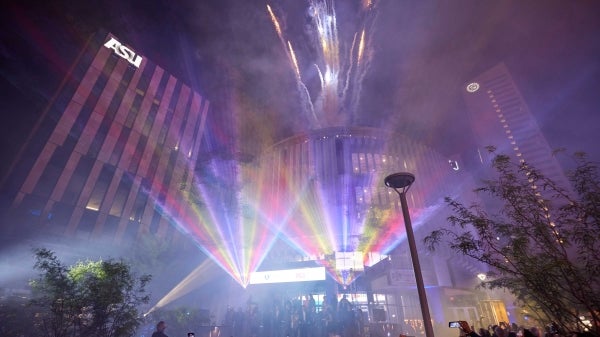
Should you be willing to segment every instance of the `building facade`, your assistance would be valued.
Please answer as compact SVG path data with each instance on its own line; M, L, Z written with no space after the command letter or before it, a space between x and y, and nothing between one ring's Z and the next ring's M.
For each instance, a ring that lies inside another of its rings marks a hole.
M477 162L472 171L477 179L487 179L495 174L490 165L494 157L498 154L508 155L514 163L525 164L536 169L559 186L569 190L571 186L562 168L523 97L505 64L500 63L465 83L463 94L477 147ZM479 302L482 325L499 322L504 319L521 324L525 323L527 318L522 308L515 305L511 296L497 292L488 292L489 298ZM552 195L532 182L531 188L536 189L536 195L541 199L552 200ZM493 210L500 206L497 200L482 195L482 203ZM495 152L491 152L486 148L491 146L495 148Z
M299 203L312 209L311 214L301 213L291 217L296 220L297 234L324 233L328 234L327 246L318 246L314 240L299 240L305 244L315 243L315 247L304 247L304 250L316 254L324 254L333 252L372 251L387 252L400 238L402 231L395 233L389 238L379 231L374 231L371 243L366 242L370 210L376 209L381 211L382 221L390 221L390 213L401 213L398 195L383 184L384 176L397 172L415 172L417 179L407 196L411 209L415 215L416 228L426 222L426 217L439 210L445 196L455 195L462 187L460 178L464 173L456 169L442 156L428 147L401 135L395 135L379 129L356 127L333 127L325 129L314 130L289 138L274 145L260 160L263 172L271 179L269 195L277 195L279 200L285 200L289 203ZM315 231L314 225L322 227ZM301 193L303 200L297 197ZM285 213L289 207L283 207ZM288 233L293 238L296 234ZM389 228L393 231L399 228Z
M540 170L549 177L559 182L564 186L569 186L563 171L557 159L552 155L553 151L545 138L506 66L500 63L465 84L463 94L470 116L471 126L474 133L480 163L489 164L494 155L488 152L485 147L492 146L496 148L496 152L514 157L515 162L526 163Z
M270 210L278 214L272 217L288 220L280 229L288 243L300 252L324 265L356 307L368 312L371 322L382 322L421 329L422 323L419 301L415 289L415 277L405 238L405 232L399 196L383 184L385 176L397 172L409 172L415 174L416 180L407 193L407 199L418 242L432 230L445 225L447 213L444 198L468 194L472 189L471 179L457 164L427 146L402 135L368 127L333 127L314 130L288 138L276 144L260 158L261 170L268 181L268 195L276 195L280 209ZM459 286L462 280L455 277L474 271L469 269L468 261L458 262L448 250L432 254L423 249L421 255L423 277L429 295L433 318L436 324L446 321L448 305L444 289ZM280 258L287 253L276 245L264 263L268 266L271 257Z
M169 218L182 216L187 211L182 203L176 203L190 186L210 103L193 89L110 34L99 33L88 40L33 129L2 181L3 194L8 195L8 219L14 223L20 233L43 233L87 239L102 238L115 242L150 232L165 238L176 238L177 234L169 223Z

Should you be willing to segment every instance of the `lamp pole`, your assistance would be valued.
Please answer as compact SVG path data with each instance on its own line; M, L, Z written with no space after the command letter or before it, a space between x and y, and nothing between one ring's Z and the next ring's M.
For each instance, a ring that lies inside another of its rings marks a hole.
M406 198L406 193L415 180L414 174L402 172L403 173L395 173L390 175L385 178L384 182L386 186L395 190L399 196L404 220L405 228L411 256L419 299L425 331L426 337L434 337L434 333L425 290L422 273L418 256L416 245Z

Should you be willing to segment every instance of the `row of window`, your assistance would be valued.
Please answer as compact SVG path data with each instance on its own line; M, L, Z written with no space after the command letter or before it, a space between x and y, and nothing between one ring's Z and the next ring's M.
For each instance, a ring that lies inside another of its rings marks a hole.
M141 75L135 76L136 68L116 64L124 61L111 54L105 59L101 70L94 70L101 62L88 56L84 57L88 62L75 68L81 77L80 86L90 86L88 96L75 95L70 102L57 101L65 111L67 106L80 105L65 141L54 149L49 161L39 176L31 194L24 199L38 198L45 204L34 207L23 200L20 209L26 212L41 213L50 198L54 195L58 197L47 215L58 214L62 216L52 216L54 224L59 220L62 227L75 219L78 232L90 232L98 220L99 211L106 209L103 231L110 232L116 227L108 223L120 218L139 225L148 207L152 207L148 225L151 231L157 232L162 216L148 196L158 185L158 202L164 202L169 186L177 168L178 154L178 149L166 148L167 136L188 139L194 136L194 141L186 141L189 158L193 148L197 147L196 140L198 130L184 130L192 113L200 114L200 107L191 105L195 93L188 91L182 96L183 84L179 81L169 82L171 76L147 62ZM170 100L163 121L158 123L159 106L169 83L172 83ZM75 212L60 210L61 205L74 205L82 203L86 206L80 221L76 219ZM177 103L182 97L186 100L178 109L183 116L177 120L178 125L172 127ZM151 158L145 170L138 172L147 154ZM130 214L124 214L127 202L134 199ZM74 92L80 87L72 85L76 81L70 81L69 91ZM193 126L198 129L201 119L195 115ZM118 137L111 139L110 133L114 128ZM107 160L104 164L99 157L103 152ZM104 110L94 111L102 104L106 105ZM137 176L143 177L141 184L135 182ZM161 166L165 168L158 177L157 172ZM150 91L155 91L152 97L145 97ZM135 90L127 88L131 84L135 86ZM149 98L149 106L145 105ZM37 145L40 141L31 143Z
M275 177L285 177L284 184L273 183L275 193L281 193L283 188L294 190L293 186L305 188L307 183L313 180L326 189L327 197L335 199L334 204L343 203L352 218L353 223L359 224L370 207L375 206L384 208L393 207L399 210L399 200L393 191L383 185L383 178L387 172L409 171L418 174L420 180L420 186L409 193L408 197L411 207L422 207L427 204L438 203L444 197L456 193L452 189L460 185L453 185L446 180L451 169L443 158L430 149L408 140L399 142L394 147L400 155L393 156L376 152L376 148L382 148L381 142L375 138L370 138L366 141L345 138L329 137L330 139L317 138L299 142L294 138L289 146L284 143L280 143L281 149L263 160L273 172ZM345 166L352 167L354 174L344 175L345 170L340 170L340 162ZM365 148L365 152L356 151ZM350 192L349 199L345 194Z

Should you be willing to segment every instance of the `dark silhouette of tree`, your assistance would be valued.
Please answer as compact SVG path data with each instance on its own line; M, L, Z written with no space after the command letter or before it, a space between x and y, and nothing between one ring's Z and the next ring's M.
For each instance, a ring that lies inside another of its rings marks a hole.
M35 324L45 336L59 337L66 336L96 336L111 337L132 336L141 322L138 307L148 302L149 298L145 288L151 278L148 274L138 278L130 271L130 267L122 261L107 260L79 262L72 266L64 266L51 250L44 249L35 249L36 262L34 266L40 273L39 278L31 282L32 292L31 303L36 310Z
M541 322L552 323L564 333L581 332L586 329L585 319L593 323L587 327L593 336L600 336L600 184L597 165L587 160L584 154L578 153L573 156L576 166L567 174L573 186L559 186L557 182L525 163L515 164L508 156L498 155L492 163L497 172L496 178L485 181L482 187L476 190L484 199L493 203L497 207L484 207L481 202L469 206L450 198L445 199L453 212L448 219L451 226L435 230L425 238L425 244L432 250L444 241L454 251L489 265L491 269L482 285L488 288L505 288L515 295L517 300L537 314Z

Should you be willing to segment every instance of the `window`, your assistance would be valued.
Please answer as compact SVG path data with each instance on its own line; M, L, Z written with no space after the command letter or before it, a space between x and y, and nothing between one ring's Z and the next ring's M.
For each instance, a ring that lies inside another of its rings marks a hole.
M91 210L87 209L86 208L77 228L78 235L79 234L87 234L92 232L95 226L98 216L98 212Z
M120 134L113 151L109 160L109 163L115 166L116 166L119 161L119 160L124 149L127 141L128 140L131 129L126 127L123 127Z
M138 169L139 164L144 153L144 151L147 141L148 138L145 136L141 136L139 140L130 163L129 168L129 172L136 173Z
M50 222L53 226L53 227L66 229L69 221L73 213L74 209L74 205L70 205L63 203L59 202L54 204L50 214L49 213Z
M62 197L62 202L73 205L76 204L78 198L83 188L94 163L93 159L83 156L80 160L70 179L68 184Z
M112 203L111 207L108 213L113 216L120 217L122 214L123 209L132 186L132 182L131 178L128 173L124 173L122 177L114 197Z
M70 154L71 153L62 147L57 147L55 151L40 177L34 189L33 193L37 195L45 197L49 197L57 182L57 181L65 166Z
M109 237L113 237L116 233L120 219L119 217L108 215L108 216L104 225L103 230L103 235L108 238Z
M100 208L106 192L114 174L114 167L107 164L104 165L92 192L89 200L86 206L86 210L98 211Z
M341 139L336 139L335 142L335 147L337 162L337 170L338 174L344 174L345 172L344 157L345 159L344 152L344 147L343 140Z
M146 179L142 179L142 183L138 191L131 214L129 220L131 221L140 222L148 199L148 194L150 191L150 186L151 188L150 182Z

